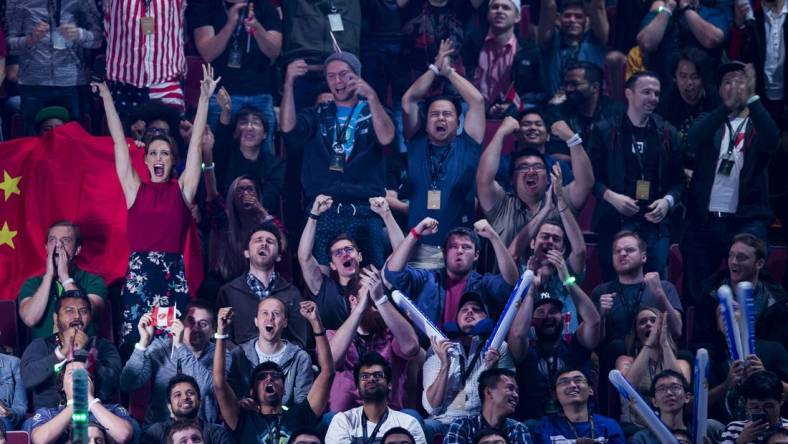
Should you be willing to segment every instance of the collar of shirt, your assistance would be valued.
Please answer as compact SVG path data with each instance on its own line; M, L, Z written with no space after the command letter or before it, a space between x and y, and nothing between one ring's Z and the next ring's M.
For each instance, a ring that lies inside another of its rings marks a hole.
M488 31L485 37L483 46L491 48L501 48L508 51L515 47L517 40L513 32L508 41L502 46L498 44L497 40L493 34L492 31Z
M785 14L788 14L788 1L787 1L785 2L784 2L782 7L780 11L776 12L771 9L764 6L763 5L764 15L767 17L771 19L776 19Z
M246 277L246 281L247 285L254 294L260 299L262 299L268 296L271 290L273 282L276 280L276 273L272 272L271 276L271 280L266 285L259 280L250 272L248 272Z

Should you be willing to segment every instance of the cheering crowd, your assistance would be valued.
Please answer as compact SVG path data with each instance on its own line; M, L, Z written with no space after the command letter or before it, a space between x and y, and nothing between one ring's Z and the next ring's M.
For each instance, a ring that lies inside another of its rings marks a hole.
M770 275L769 259L788 228L785 70L788 4L783 0L229 0L6 0L0 11L0 80L4 138L41 137L72 121L112 140L115 169L127 211L128 269L119 286L79 267L86 225L73 220L47 220L44 273L28 277L16 294L24 347L0 354L0 433L24 430L32 443L78 442L72 433L75 370L88 369L89 442L141 443L387 444L788 443L788 315L787 274ZM190 288L184 256L188 232L197 227L206 275L199 288ZM743 298L719 302L721 285L746 294ZM611 382L620 373L630 392Z

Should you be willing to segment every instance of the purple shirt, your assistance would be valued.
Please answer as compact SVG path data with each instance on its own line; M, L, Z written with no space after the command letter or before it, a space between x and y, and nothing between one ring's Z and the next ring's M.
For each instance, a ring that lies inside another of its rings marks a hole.
M399 345L390 330L386 329L384 335L375 335L367 341L361 339L360 335L355 334L354 338L347 350L344 357L336 367L336 374L331 389L329 401L329 410L333 412L342 412L362 405L362 401L354 379L353 369L360 359L360 355L372 351L377 352L389 362L392 368L392 389L389 395L388 406L395 410L401 410L404 405L406 372L408 360L402 352ZM327 330L327 338L329 342L336 334L336 330Z

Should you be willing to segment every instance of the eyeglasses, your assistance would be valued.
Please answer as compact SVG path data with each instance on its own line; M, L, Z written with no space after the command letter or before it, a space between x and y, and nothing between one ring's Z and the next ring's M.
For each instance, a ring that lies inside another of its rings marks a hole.
M578 386L582 385L587 384L587 379L582 376L578 376L571 378L561 378L557 380L556 385L560 387L569 385L571 382Z
M339 248L337 249L332 252L333 257L340 257L344 254L351 254L355 251L356 251L355 247L351 246L345 246L347 247Z
M515 173L516 172L529 172L531 171L536 172L540 172L545 170L546 169L544 165L542 164L522 164L514 168Z
M384 372L383 372L377 371L379 372L364 373L360 373L358 378L362 381L367 381L371 379L380 380L385 378L385 376Z
M684 390L683 386L679 384L672 384L670 385L663 385L655 387L655 392L658 393L663 394L667 392L670 392L675 394L682 393Z
M167 135L169 132L169 130L164 128L154 127L147 127L145 131L146 134L155 135Z
M256 376L256 380L264 380L269 378L274 379L283 379L283 373L278 371L272 370L274 371L264 371L258 372Z
M344 70L337 73L328 73L325 78L329 81L334 81L338 78L341 79L346 82L352 80L353 76L352 72L348 70Z

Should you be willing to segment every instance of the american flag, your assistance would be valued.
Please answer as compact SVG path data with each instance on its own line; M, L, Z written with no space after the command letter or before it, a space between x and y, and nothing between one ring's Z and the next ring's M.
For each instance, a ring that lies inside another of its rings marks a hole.
M104 0L104 26L107 45L106 60L107 80L129 84L139 88L150 88L152 98L176 105L178 101L183 102L183 94L180 88L180 80L186 72L186 62L183 37L186 0ZM147 16L152 17L154 21L154 32L148 36L142 31L141 19Z

